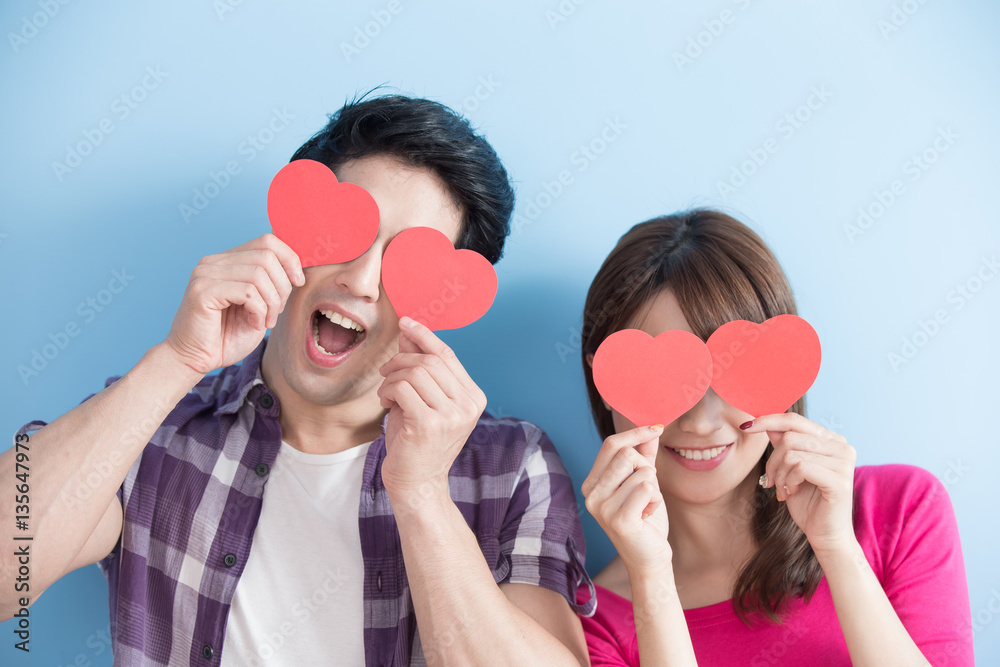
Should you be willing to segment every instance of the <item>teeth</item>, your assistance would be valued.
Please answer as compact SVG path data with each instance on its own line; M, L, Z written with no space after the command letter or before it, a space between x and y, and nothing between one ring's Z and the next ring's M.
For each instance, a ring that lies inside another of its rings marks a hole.
M359 332L364 332L364 329L358 324L337 312L330 310L321 310L319 311L333 323L343 327L355 330Z
M727 446L722 446L704 450L692 450L671 448L676 452L685 458L692 460L706 460L713 459L719 455L725 450Z

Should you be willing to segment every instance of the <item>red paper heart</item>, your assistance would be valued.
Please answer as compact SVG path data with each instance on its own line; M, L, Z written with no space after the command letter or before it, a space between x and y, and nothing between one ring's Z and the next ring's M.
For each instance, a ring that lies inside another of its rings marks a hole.
M397 234L387 246L382 259L382 281L385 292L399 317L408 316L436 331L463 327L477 320L488 311L496 295L498 280L493 265L482 255L472 250L456 250L449 238L436 229L425 227L412 227Z
M742 320L731 321L721 326L712 334L707 342L713 361L712 389L726 402L754 416L784 412L809 389L818 375L821 359L820 343L815 330L802 318L787 314L773 317L760 324Z
M324 164L309 159L294 160L282 168L271 182L267 197L267 212L274 234L288 245L299 255L303 268L317 265L347 262L361 256L374 242L379 228L379 213L377 203L364 188L352 183L339 183L333 172Z
M697 404L708 389L712 369L711 355L703 342L692 333L680 330L665 331L654 338L645 332L633 328L614 332L601 343L593 359L594 382L600 394L611 407L638 426L670 423Z

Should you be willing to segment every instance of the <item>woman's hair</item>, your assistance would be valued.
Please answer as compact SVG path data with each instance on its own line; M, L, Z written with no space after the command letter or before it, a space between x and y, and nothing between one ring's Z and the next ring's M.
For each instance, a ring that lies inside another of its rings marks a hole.
M515 197L508 175L495 150L464 118L450 108L432 100L395 95L370 97L366 94L347 103L330 117L327 125L299 148L292 156L292 161L305 158L324 163L336 172L346 162L368 156L381 155L390 156L411 167L430 169L442 181L462 212L462 223L456 247L477 251L494 264L501 258L505 240L509 232Z
M758 323L780 314L797 313L791 289L775 257L757 234L730 216L714 210L698 209L654 219L635 225L620 239L599 270L589 290L585 305L581 338L582 363L593 416L602 439L615 433L611 414L597 391L588 358L610 334L632 325L644 315L640 311L663 289L671 289L694 333L704 341L723 323L740 318ZM777 501L774 488L765 490L754 484L754 495L746 513L757 548L738 574L732 597L735 612L747 623L749 614L760 613L777 622L783 603L797 596L811 597L823 573L806 537L790 517L786 504ZM753 475L762 475L773 448L770 442ZM804 399L800 399L790 410L805 415Z

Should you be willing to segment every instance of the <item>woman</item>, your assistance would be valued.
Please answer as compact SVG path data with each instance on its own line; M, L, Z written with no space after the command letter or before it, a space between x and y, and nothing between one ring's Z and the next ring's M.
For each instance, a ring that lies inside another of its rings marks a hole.
M784 414L749 415L724 402L711 388L693 408L668 425L632 424L601 400L590 366L600 343L614 331L636 327L654 336L669 329L687 330L706 340L719 325L737 318L760 322L777 315L796 312L791 290L774 256L754 232L728 215L705 209L642 222L623 236L600 269L587 295L582 336L583 366L593 414L604 443L582 488L587 506L617 548L617 556L595 578L598 601L595 617L582 619L594 665L849 665L973 665L971 614L960 543L952 507L944 487L929 472L907 465L855 466L856 452L841 436L805 418L803 399Z

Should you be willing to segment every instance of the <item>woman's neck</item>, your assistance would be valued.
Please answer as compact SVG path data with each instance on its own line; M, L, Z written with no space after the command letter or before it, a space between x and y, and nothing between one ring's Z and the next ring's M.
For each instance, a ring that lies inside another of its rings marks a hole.
M674 570L679 582L686 573L731 570L733 577L755 548L751 527L753 512L751 501L753 497L756 479L750 476L729 494L707 504L692 504L668 496L664 496L669 522L669 540L673 554Z

